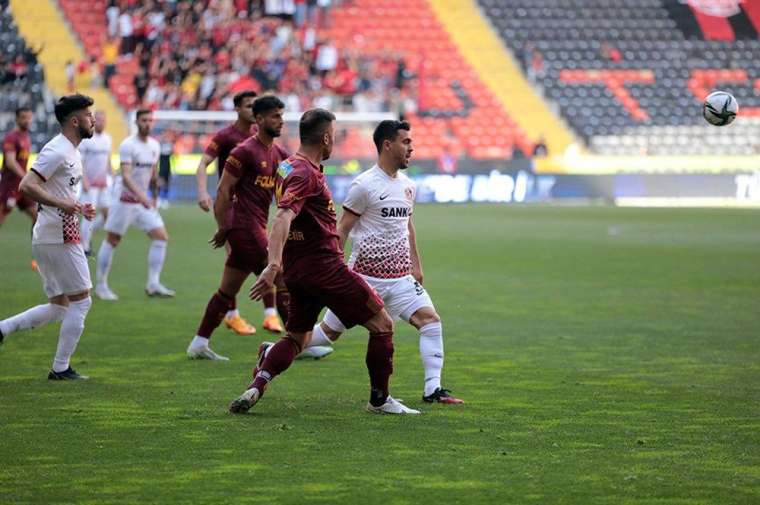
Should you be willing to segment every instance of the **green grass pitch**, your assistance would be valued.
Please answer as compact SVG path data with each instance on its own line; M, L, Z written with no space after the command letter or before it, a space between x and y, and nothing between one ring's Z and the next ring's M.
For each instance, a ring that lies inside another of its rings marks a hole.
M117 304L95 301L73 365L93 379L83 383L51 383L45 379L57 339L57 326L10 336L0 350L0 503L145 503L504 504L508 503L641 504L760 504L760 212L743 210L654 210L487 206L420 206L415 214L429 290L444 321L446 352L444 384L468 402L462 407L427 405L420 401L422 377L416 332L405 324L398 327L392 393L425 413L420 417L373 416L363 411L369 389L364 357L366 334L362 328L347 333L331 357L319 362L298 362L270 386L267 396L246 416L230 416L226 406L245 387L262 334L242 338L221 327L213 337L214 349L232 358L230 363L188 361L183 354L208 298L217 286L224 255L206 245L214 229L211 217L190 206L177 206L164 213L171 237L163 281L179 293L174 301L145 298L147 238L132 230L116 253L111 286L122 298ZM0 316L8 316L45 300L38 277L29 268L29 220L15 213L0 231ZM261 323L261 306L241 297L240 310L255 324Z

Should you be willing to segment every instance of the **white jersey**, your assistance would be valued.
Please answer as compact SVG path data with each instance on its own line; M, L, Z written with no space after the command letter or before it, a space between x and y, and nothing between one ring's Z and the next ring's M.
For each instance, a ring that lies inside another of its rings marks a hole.
M111 173L110 166L110 159L112 148L112 140L110 135L104 132L99 134L95 133L92 138L83 140L79 146L79 150L82 156L82 162L85 176L92 187L99 188L106 188L108 185L108 179Z
M382 279L392 279L404 277L410 273L411 265L409 234L409 221L413 212L413 206L416 190L414 182L400 171L394 179L376 165L358 176L350 185L347 196L343 204L344 211L350 212L360 217L350 234L353 244L349 265L355 272L367 276Z
M43 148L32 166L31 171L38 175L43 181L42 187L50 194L58 198L72 200L76 199L76 192L83 173L81 155L75 146L63 134L59 134L47 143ZM80 243L79 224L79 219L77 215L67 214L56 207L40 204L37 219L33 229L32 244L53 244Z
M149 136L146 141L142 141L136 134L129 137L122 142L119 152L120 160L121 165L127 163L131 165L131 179L141 191L147 194L148 192L154 168L157 164L160 154L160 143L155 139ZM122 180L122 187L120 197L120 201L130 203L139 203L137 197L124 185Z

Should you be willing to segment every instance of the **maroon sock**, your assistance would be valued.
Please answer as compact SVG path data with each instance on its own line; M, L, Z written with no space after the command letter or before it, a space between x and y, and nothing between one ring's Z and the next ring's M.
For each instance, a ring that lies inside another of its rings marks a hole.
M231 299L230 297L230 303L228 311L229 310L234 310L237 308L236 301L236 297L232 297Z
M380 406L385 402L389 394L389 379L393 371L393 355L394 351L393 340L393 332L370 332L366 357L366 364L369 373L371 386L370 401L374 406Z
M282 320L284 324L287 324L290 298L288 290L283 288L277 290L276 297L277 309Z
M289 337L283 337L270 348L267 353L260 368L258 374L254 379L251 387L257 387L262 394L267 385L272 379L286 370L292 363L297 355L301 352L301 348L296 341Z
M274 308L276 305L276 296L274 292L274 290L272 290L263 295L262 300L265 309L268 308Z
M234 299L218 290L211 298L208 303L204 315L197 331L197 335L203 337L210 339L212 333L220 324Z

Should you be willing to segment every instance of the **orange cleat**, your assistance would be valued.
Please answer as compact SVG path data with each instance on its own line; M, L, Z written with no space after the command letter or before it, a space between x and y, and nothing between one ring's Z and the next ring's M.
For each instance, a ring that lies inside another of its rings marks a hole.
M33 271L38 271L38 265L36 261L37 260L31 260L31 262L30 266Z
M268 331L274 333L278 333L278 334L283 332L283 327L279 317L276 315L266 316L261 326Z
M237 315L231 318L225 317L224 322L227 327L239 335L252 335L256 333L256 328L251 325L246 321L239 315Z

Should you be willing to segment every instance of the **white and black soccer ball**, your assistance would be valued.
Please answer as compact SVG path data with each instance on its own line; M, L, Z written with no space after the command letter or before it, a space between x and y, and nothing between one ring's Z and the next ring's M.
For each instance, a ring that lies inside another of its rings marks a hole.
M715 91L707 96L703 105L703 117L711 124L717 126L724 126L733 122L736 117L739 108L736 99L729 93L721 91Z

